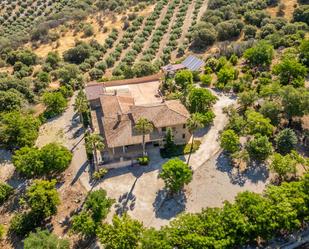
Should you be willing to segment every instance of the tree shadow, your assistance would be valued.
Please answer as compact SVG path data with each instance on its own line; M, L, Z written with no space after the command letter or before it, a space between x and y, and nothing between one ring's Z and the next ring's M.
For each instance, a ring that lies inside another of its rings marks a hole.
M97 244L94 236L93 236L89 238L79 238L79 240L75 242L72 248L73 249L82 249L86 248L93 249L98 249L100 248Z
M222 152L221 152L217 158L216 161L216 167L219 171L227 173L230 179L230 182L235 185L244 186L247 181L249 181L253 183L263 182L265 183L269 177L269 172L265 164L260 163L256 162L252 162L244 172L242 172L237 168L233 167L231 163L230 158Z
M88 160L87 162L86 160L79 169L78 171L72 180L70 184L71 186L75 184L83 173L85 172L87 167L89 164Z
M117 204L115 206L117 215L121 216L125 213L130 210L134 210L136 202L136 198L135 194L133 194L134 189L138 180L142 175L141 173L140 175L136 176L136 178L134 182L131 187L130 191L123 194L119 196Z
M169 220L185 210L187 200L186 197L185 193L182 191L179 193L172 196L168 193L166 189L162 189L158 191L154 202L153 205L155 213L155 217L158 218Z

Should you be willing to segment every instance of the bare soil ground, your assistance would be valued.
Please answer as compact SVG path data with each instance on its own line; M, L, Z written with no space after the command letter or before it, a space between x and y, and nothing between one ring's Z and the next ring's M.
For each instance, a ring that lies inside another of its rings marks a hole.
M187 33L192 23L192 20L195 3L193 0L192 2L188 8L188 9L184 24L182 28L183 31L181 36L178 41L178 45L182 45L185 40ZM177 50L176 50L172 52L171 57L171 62L174 63L177 55Z
M297 0L281 0L281 4L282 2L285 6L284 13L284 17L289 20L291 20L293 16L293 11L294 13L295 6L297 6ZM267 8L267 12L271 15L271 17L275 18L277 15L278 10L278 6L274 7Z
M172 28L176 20L176 13L177 15L179 8L179 4L174 10L173 16L170 21L169 26L162 39L160 43L160 46L157 53L155 58L156 60L160 58L163 54L163 51L166 46L167 42L168 43L171 31Z
M122 27L123 23L122 18L130 12L115 16L113 15L103 15L103 18L100 13L96 15L90 16L84 23L89 23L93 26L94 30L94 35L90 37L84 38L83 36L83 32L74 32L74 30L64 29L63 33L60 31L61 27L54 30L51 30L61 34L61 36L57 41L50 43L41 45L37 48L33 50L38 56L42 57L46 57L49 52L54 51L58 51L61 55L65 51L73 47L74 47L76 40L88 41L92 39L96 39L99 43L103 44L105 40L109 33L109 32L104 33L102 30L103 27L100 22L104 23L104 27L106 27L109 31L115 28L122 32ZM153 5L149 5L138 14L142 16L146 16L153 11ZM30 42L27 46L31 46Z
M144 46L141 53L137 56L136 60L138 61L142 58L143 54L142 55L143 51L147 50L150 46L153 35L154 32L153 32L146 42L145 41ZM159 27L162 21L166 14L169 2L166 6L162 9L161 14L158 20L157 21L155 26L154 29L155 30Z

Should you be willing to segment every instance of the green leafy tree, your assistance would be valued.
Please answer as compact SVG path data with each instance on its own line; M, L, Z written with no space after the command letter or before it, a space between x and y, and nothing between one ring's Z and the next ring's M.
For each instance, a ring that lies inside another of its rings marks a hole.
M69 249L70 247L69 241L62 239L60 239L55 235L51 233L46 230L42 230L38 229L35 233L31 233L25 238L24 243L24 249L40 249L44 248L55 249Z
M85 61L85 60L91 56L91 48L88 44L84 43L80 43L75 47L68 50L64 52L63 57L64 60L68 62L76 64L80 64Z
M165 137L165 141L164 148L167 153L168 154L174 153L172 152L174 151L176 144L175 146L173 133L171 128L167 128L166 134Z
M225 150L230 153L233 153L239 150L240 145L239 136L232 130L226 130L221 134L220 139L220 146Z
M0 91L0 112L14 111L18 110L22 107L23 103L25 100L21 93L14 89L9 89L11 90L4 91Z
M222 88L221 85L225 86L225 85L229 83L233 80L235 79L235 69L231 66L227 64L228 65L224 65L219 71L217 75L218 79L218 80L217 84L218 88Z
M282 108L280 104L274 101L265 101L262 105L259 111L263 116L270 119L272 125L276 126L280 123Z
M105 190L101 189L92 192L88 195L85 204L81 213L73 216L72 221L72 228L71 228L73 232L81 234L85 237L89 237L94 235L98 227L101 223L106 217L110 210L110 209L114 202L114 200L107 197Z
M247 124L246 126L248 134L253 135L259 134L269 136L273 133L274 129L270 122L270 119L266 118L261 114L257 112L249 110L246 112Z
M274 172L278 174L280 181L284 180L286 179L288 175L295 174L296 172L296 167L297 161L292 158L289 154L284 156L283 156L278 153L274 153L273 157L272 155L272 160L270 165L270 169Z
M154 249L152 248L161 249L173 249L168 240L166 237L166 233L163 229L159 231L156 230L152 228L144 231L142 237L140 241L141 245L140 248L143 249Z
M9 232L15 234L19 236L24 236L30 232L31 231L32 231L41 224L44 218L41 214L38 214L30 211L26 213L19 213L15 215L12 219L10 223Z
M157 69L152 63L144 61L139 62L135 63L132 69L135 76L140 77L151 75L155 73L156 73Z
M182 70L178 72L177 72L175 76L175 81L176 85L180 87L182 90L186 90L188 87L189 86L193 84L193 75L191 71L187 70Z
M72 153L65 147L56 143L51 143L44 146L41 150L37 148L33 147L24 147L19 150L15 151L13 158L13 163L17 170L28 177L48 175L50 174L62 172L68 167L71 161L72 157Z
M115 215L113 218L112 224L103 224L101 228L98 229L98 236L101 242L106 248L113 249L133 249L137 248L140 239L142 235L143 229L143 225L139 222L130 218L126 213L121 218Z
M271 155L272 151L272 145L269 141L267 136L257 136L246 144L246 148L249 154L250 158L261 161L267 160L266 159Z
M40 82L47 83L47 86L49 82L50 84L51 79L49 73L42 71L40 71L36 76L37 78Z
M95 68L94 68L89 71L89 75L92 81L93 80L98 80L102 78L104 74L104 73L101 69Z
M0 205L2 205L9 197L13 192L13 187L12 187L9 185L5 183L0 182Z
M17 150L13 156L13 163L17 171L28 177L37 176L43 175L43 174L47 172L45 170L43 161L41 159L41 154L39 149L34 147L24 147L18 150Z
M216 41L217 35L217 33L215 29L212 24L204 22L199 22L194 28L192 35L192 46L196 48L203 49L207 48L209 46L214 45L212 44Z
M99 165L97 154L98 151L102 151L105 147L104 141L102 137L98 134L90 134L86 136L85 140L86 146L86 151L87 149L88 153L92 153L94 156L95 162L95 166L97 172L98 169L98 163Z
M80 81L80 71L77 65L71 64L67 64L60 68L57 72L59 78L61 83L66 84L70 84L74 87L71 83L76 81ZM81 82L78 83L81 84Z
M286 86L281 89L280 93L282 101L283 109L286 116L289 121L289 124L293 123L292 122L293 117L301 117L307 113L309 112L309 91L305 89L301 88L297 89L291 86Z
M75 101L74 106L74 110L78 112L80 117L81 122L83 123L83 114L87 112L89 109L88 105L88 101L87 101L85 93L81 90L80 90L77 95Z
M248 230L248 237L250 241L254 241L258 237L265 239L269 239L273 237L273 233L276 223L270 218L276 210L272 206L269 200L268 200L259 194L247 191L238 194L235 199L235 202L240 210L247 218L249 223Z
M19 148L26 146L33 146L36 139L37 140L39 127L41 123L40 123L39 119L34 117L34 116L17 112L4 113L0 118L0 143L4 145L5 147L10 149Z
M204 123L203 116L198 113L194 113L187 122L187 127L189 131L192 135L191 140L191 146L189 156L187 162L188 166L190 161L190 160L194 144L194 132L199 129L203 127L204 125Z
M246 50L244 54L245 59L247 60L250 66L255 67L267 67L271 64L272 58L273 60L274 51L273 47L265 41L261 41L253 47Z
M208 89L200 88L193 88L189 91L188 100L188 105L191 113L197 113L195 112L203 113L207 112L217 100L217 97L212 94Z
M44 104L46 107L46 111L45 111L47 118L50 118L56 116L60 114L64 111L67 106L67 101L63 95L59 92L48 92L43 95L43 100Z
M114 202L114 200L107 197L106 191L102 189L91 192L90 194L89 194L85 202L85 207L87 210L91 210L92 214L92 217L95 222L99 222L104 219L105 219L110 210L110 209Z
M297 143L297 138L296 133L291 129L287 128L279 132L275 139L276 145L277 150L281 153L286 154L292 151Z
M172 193L176 193L180 191L184 186L184 185L189 183L192 179L192 172L187 164L177 158L170 160L164 164L163 163L161 174L160 172L159 176L165 183L165 187Z
M136 131L142 134L142 141L143 153L144 157L146 155L145 140L145 136L153 131L153 125L150 121L145 118L140 118L136 123L134 128L135 128Z
M205 127L209 125L213 122L213 120L215 117L215 115L213 111L208 111L204 113L196 113L192 114L194 115L196 119L200 120L201 124L202 122L202 127Z
M210 85L212 81L212 76L209 74L201 74L200 77L201 84L204 86L210 86Z
M96 234L97 225L91 216L91 212L83 211L81 213L72 217L72 224L71 228L74 233L80 234L85 237L90 237Z
M43 217L49 217L57 212L57 205L59 205L60 204L60 200L59 195L55 187L56 183L55 179L51 181L39 180L35 180L33 184L27 189L26 196L27 202L32 212L36 214L40 214Z
M59 53L57 52L51 51L53 52L49 52L46 58L45 62L49 64L53 69L56 69L58 66L61 60Z
M304 86L305 78L307 74L307 68L296 60L297 59L291 58L284 58L280 63L274 66L273 71L275 75L278 75L281 84L284 85L292 85L295 87L302 87Z
M256 91L254 90L247 90L249 91L245 91L239 94L238 95L239 99L238 100L241 105L246 109L255 103L255 102L258 98L258 95Z
M291 232L295 229L299 229L301 227L301 223L302 217L305 217L308 211L308 206L306 206L306 196L303 187L304 181L294 182L288 183L284 182L279 186L270 185L265 192L265 196L269 199L272 206L274 210L272 218L273 222L273 226L278 230L288 231Z
M40 152L41 154L41 159L47 172L61 172L65 170L69 165L72 159L72 153L65 147L59 144L55 143L49 143L41 148Z
M309 65L309 40L304 39L301 43L299 48L300 52L300 61L305 65L308 67Z

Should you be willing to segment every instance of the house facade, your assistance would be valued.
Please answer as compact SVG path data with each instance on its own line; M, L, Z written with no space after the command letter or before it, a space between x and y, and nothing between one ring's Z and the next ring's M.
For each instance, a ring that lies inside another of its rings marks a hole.
M188 142L191 136L186 126L187 120L191 117L189 113L179 100L169 100L165 101L158 93L155 86L151 85L156 82L145 82L131 85L129 90L123 87L117 89L114 85L112 91L102 84L88 85L86 88L86 95L91 107L92 128L103 136L105 142L106 148L102 154L102 160L106 162L116 160L129 160L140 156L142 152L142 135L136 131L135 125L140 118L145 118L153 124L153 131L149 134L145 135L146 146L151 147L156 146L160 147L164 146L167 129L172 128L175 144L184 144ZM153 88L153 91L148 90Z

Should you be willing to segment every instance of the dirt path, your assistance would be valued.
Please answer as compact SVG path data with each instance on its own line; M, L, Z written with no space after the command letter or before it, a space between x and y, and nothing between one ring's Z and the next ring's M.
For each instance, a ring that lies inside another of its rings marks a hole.
M141 34L145 26L147 19L147 18L150 15L146 16L145 16L142 24L139 30L135 33L133 41L131 42L130 43L128 47L122 50L121 54L119 58L115 63L113 67L108 69L106 72L106 75L112 75L113 70L119 65L127 53L128 52L132 49L132 45L134 44L134 39L140 34Z
M161 55L162 56L164 48L166 47L166 45L169 41L170 33L175 21L177 17L176 16L178 12L179 8L179 6L178 4L174 10L173 17L171 19L169 26L167 30L162 38L161 43L160 41L160 46L156 54L156 56L154 60L160 59Z
M213 125L208 129L203 129L195 133L196 138L201 140L201 145L199 149L192 155L190 161L190 165L194 171L196 170L208 160L216 154L220 149L219 141L218 140L219 136L219 132L223 130L226 125L228 121L227 115L223 113L223 108L236 103L235 97L232 97L221 94L219 95L212 91L218 98L218 100L213 107L213 110L216 116L213 122ZM185 157L188 158L188 156Z
M192 23L193 11L194 11L195 1L191 1L193 2L189 5L185 19L184 24L182 28L182 33L181 37L177 40L178 44L178 47L182 45L185 39L189 29ZM173 51L171 55L171 61L173 64L177 56L177 49Z
M208 0L205 0L201 8L200 9L200 10L197 17L197 22L201 20L202 17L206 11L208 7Z
M170 4L170 2L162 9L161 14L158 20L157 21L155 26L153 30L151 35L150 36L144 44L144 46L141 52L142 53L139 53L135 61L137 62L138 61L143 57L143 52L150 48L152 38L155 30L159 27L167 12L169 4Z

